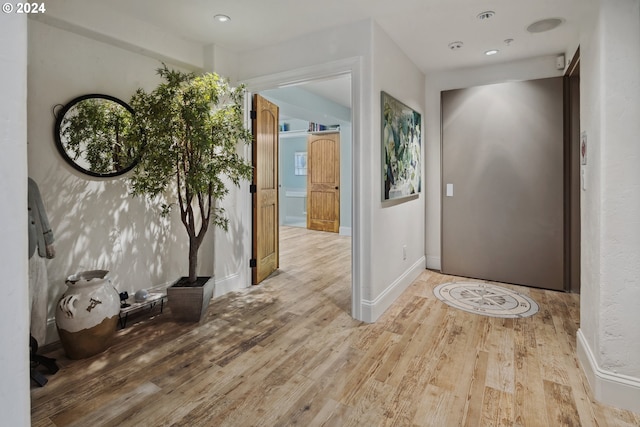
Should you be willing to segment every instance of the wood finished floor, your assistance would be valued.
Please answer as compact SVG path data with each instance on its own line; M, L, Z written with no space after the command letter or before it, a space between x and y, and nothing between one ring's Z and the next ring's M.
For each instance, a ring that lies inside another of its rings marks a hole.
M376 324L364 324L350 318L350 238L295 228L281 229L281 270L258 287L213 300L201 324L174 324L168 312L132 323L118 333L111 349L86 360L70 361L59 347L51 346L48 355L57 358L61 369L44 388L32 387L32 426L439 426L640 426L640 415L598 404L593 399L575 356L575 336L579 321L579 296L506 285L535 299L541 307L537 315L523 319L501 319L480 316L448 307L433 296L434 286L457 278L425 270Z

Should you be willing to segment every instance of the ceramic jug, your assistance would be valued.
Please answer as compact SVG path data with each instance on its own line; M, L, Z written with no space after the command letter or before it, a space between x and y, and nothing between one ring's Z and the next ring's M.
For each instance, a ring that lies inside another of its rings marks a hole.
M92 270L77 273L68 277L66 281L67 289L58 302L55 315L58 332L62 345L68 357L72 359L79 359L89 357L99 353L108 348L116 331L120 308L120 298L116 289L112 286L106 270Z

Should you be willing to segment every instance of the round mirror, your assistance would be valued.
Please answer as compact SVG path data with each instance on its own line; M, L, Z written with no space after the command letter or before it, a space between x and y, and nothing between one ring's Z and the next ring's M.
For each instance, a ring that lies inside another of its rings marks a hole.
M64 106L57 115L54 133L57 147L64 159L76 169L84 173L98 177L110 177L123 174L132 169L137 162L139 151L139 134L133 130L133 110L124 102L112 96L97 94L91 94L77 97Z

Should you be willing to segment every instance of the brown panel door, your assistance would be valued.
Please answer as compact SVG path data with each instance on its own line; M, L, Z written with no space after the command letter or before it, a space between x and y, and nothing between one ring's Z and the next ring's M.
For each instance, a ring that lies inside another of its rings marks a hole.
M253 145L252 149L254 170L253 181L253 240L252 257L254 261L252 268L252 284L258 284L279 267L278 236L278 136L279 110L278 106L256 94L253 98L253 109L255 113L253 121Z
M339 232L340 200L340 159L339 132L324 134L313 134L308 136L308 154L307 165L308 169L307 182L307 228L315 230L335 232Z

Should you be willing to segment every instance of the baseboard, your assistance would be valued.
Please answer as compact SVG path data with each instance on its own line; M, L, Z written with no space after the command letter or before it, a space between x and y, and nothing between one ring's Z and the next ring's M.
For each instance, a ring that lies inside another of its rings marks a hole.
M283 225L298 224L302 223L306 224L307 218L306 216L285 216Z
M427 256L426 259L426 267L429 269L441 271L441 257Z
M298 221L296 221L296 217L286 217L285 221L280 225L287 226L301 227L306 228L306 220L304 217ZM352 227L347 227L339 226L339 235L346 236L352 236Z
M216 278L213 298L221 296L229 292L237 291L246 288L239 273L236 273L219 280ZM46 344L50 344L59 341L59 338L55 321L55 317L47 318L46 335ZM150 291L166 291L166 288L173 284L173 281L162 284L147 289ZM134 296L130 295L130 299Z
M369 323L375 322L393 303L412 282L424 271L425 265L425 257L423 256L417 261L390 285L376 298L372 301L362 300L362 320Z
M346 227L340 226L339 229L339 235L347 236L351 236L352 235L352 231L351 227Z
M57 329L55 318L55 309L54 311L54 316L47 319L46 334L46 345L51 344L60 341ZM167 287L171 286L175 281L171 281L161 284L146 289L150 292L155 292L162 291L166 292ZM130 301L132 301L134 297L134 294L129 294ZM119 291L116 289L117 292L121 292Z
M237 272L222 279L216 278L213 297L214 298L221 296L227 293L241 290L246 288L246 284L242 282L241 274Z
M577 356L583 370L591 387L593 395L596 399L602 403L631 411L636 413L640 413L640 379L608 371L599 367L594 355L580 328L577 333Z

